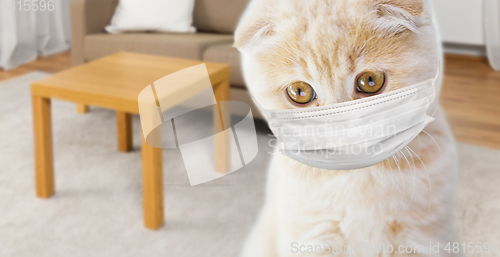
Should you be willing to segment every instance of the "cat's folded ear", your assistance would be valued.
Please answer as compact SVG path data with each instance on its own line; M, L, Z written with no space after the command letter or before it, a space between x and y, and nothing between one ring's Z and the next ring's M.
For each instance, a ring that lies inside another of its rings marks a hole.
M233 46L237 48L242 48L246 46L250 45L258 41L271 36L274 34L274 24L272 20L272 16L269 3L267 4L263 3L266 1L257 1L253 0L240 21L240 22L235 32L235 42Z
M418 28L422 20L422 15L424 12L424 0L376 0L375 10L377 13L378 18L375 22L376 26L394 33L400 32L404 30L409 30L414 32L418 32Z

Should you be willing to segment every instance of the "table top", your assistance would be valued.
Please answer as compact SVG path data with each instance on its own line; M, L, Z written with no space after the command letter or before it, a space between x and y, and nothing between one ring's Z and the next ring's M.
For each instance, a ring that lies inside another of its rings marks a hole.
M138 114L138 95L143 89L157 80L175 72L198 65L205 62L212 85L215 86L229 78L231 68L226 64L206 62L194 60L167 57L124 52L121 52L57 73L49 77L36 81L31 84L32 95L48 98L55 98L70 101L81 104L93 105Z

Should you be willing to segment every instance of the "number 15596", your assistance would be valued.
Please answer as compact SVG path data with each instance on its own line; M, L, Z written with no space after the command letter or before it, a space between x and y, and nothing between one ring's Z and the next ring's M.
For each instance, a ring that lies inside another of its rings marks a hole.
M27 11L25 12L32 11L54 11L55 7L55 4L54 0L0 0L0 10L5 11L5 10L16 11Z

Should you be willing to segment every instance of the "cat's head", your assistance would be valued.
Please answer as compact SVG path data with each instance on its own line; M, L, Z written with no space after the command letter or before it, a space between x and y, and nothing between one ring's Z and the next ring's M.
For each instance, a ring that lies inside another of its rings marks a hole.
M434 77L441 51L437 34L428 0L255 0L250 4L236 31L235 46L242 52L244 74L249 89L256 100L267 109L290 109L320 106L349 101L399 89Z

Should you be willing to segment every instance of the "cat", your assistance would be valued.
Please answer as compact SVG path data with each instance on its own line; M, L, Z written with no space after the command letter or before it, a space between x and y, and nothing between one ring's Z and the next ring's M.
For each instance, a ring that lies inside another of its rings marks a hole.
M454 235L452 222L454 189L457 166L455 143L448 124L437 99L430 110L435 120L404 149L391 158L370 167L356 170L323 170L305 165L278 153L274 154L268 171L267 192L264 206L245 244L242 257L330 256L451 256L448 243L453 243ZM438 31L430 3L424 0L252 0L235 31L235 46L241 53L244 76L252 96L264 109L295 109L315 107L350 101L407 87L434 77L438 66L442 66L442 50ZM383 74L386 81L379 93L371 94L359 89L359 75L367 71ZM296 82L307 84L309 92L299 91L294 95L287 91ZM442 71L436 83L438 95L442 84ZM366 252L359 249L364 245Z

